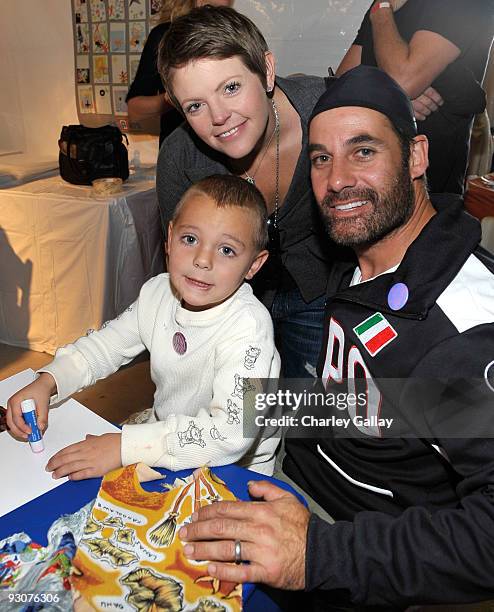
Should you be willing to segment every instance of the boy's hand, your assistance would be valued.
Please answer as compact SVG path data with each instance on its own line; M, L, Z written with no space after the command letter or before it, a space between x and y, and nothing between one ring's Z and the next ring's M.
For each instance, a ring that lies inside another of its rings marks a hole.
M108 433L98 436L88 434L85 440L71 445L63 449L50 458L45 469L53 472L52 477L56 479L65 476L72 480L78 480L102 476L114 469L121 467L121 433Z
M26 424L22 415L21 402L26 399L32 399L36 402L37 421L40 429L43 433L48 425L48 414L50 398L52 394L56 392L56 383L51 374L45 372L40 374L39 378L20 390L10 397L7 403L7 410L6 419L8 428L13 436L19 438L26 440L28 436L31 432L31 428Z

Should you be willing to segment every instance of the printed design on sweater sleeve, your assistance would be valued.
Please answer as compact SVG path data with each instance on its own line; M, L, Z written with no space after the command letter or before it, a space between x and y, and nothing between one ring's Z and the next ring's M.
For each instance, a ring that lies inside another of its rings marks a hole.
M215 425L210 430L210 435L213 440L216 440L223 441L227 439L224 435L223 437Z
M250 346L245 355L244 362L244 367L249 370L253 369L257 360L261 353L261 348L257 347Z
M252 391L257 388L251 383L249 378L243 377L239 374L235 374L234 377L235 381L234 385L234 389L230 396L236 397L242 400L247 392Z
M231 425L232 424L240 424L239 412L240 410L238 407L232 400L228 399L227 402L227 406L228 418L227 423Z
M187 429L181 432L177 432L177 434L180 446L183 447L188 444L195 444L201 446L202 448L206 446L206 444L202 437L203 428L200 428L191 420Z

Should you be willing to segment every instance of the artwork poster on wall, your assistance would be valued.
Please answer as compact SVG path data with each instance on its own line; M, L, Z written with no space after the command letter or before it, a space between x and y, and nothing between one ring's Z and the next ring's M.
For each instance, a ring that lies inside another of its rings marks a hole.
M155 24L155 20L160 8L160 0L71 0L74 46L75 86L79 120L81 124L91 127L112 123L119 126L124 131L128 129L127 105L125 101L129 86L135 76L147 35Z

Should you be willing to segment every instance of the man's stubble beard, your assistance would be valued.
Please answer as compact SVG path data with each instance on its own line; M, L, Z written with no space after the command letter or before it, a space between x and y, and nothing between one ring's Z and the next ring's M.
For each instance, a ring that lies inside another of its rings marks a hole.
M392 187L381 196L372 188L358 189L346 189L338 194L328 195L324 198L320 207L323 217L326 222L327 230L331 238L336 244L347 247L361 247L375 244L406 223L410 218L414 209L415 196L412 181L409 174L408 164L402 163L396 177L392 181ZM335 219L330 216L330 206L349 200L368 200L372 208L370 214L357 218Z

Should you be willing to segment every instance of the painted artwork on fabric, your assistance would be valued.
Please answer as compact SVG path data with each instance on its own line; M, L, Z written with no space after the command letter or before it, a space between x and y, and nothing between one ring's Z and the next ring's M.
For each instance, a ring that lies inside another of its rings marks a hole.
M192 514L202 506L218 501L236 499L223 483L207 467L198 470L180 485L164 493L145 491L140 485L135 464L110 472L104 478L73 562L72 587L81 597L74 604L82 603L97 609L156 610L209 610L217 612L234 612L242 609L242 586L218 581L207 574L207 562L191 561L183 555L183 544L177 534L181 526L189 522Z
M74 14L76 23L88 23L88 18L87 1L85 0L73 0L73 6Z
M92 22L101 22L106 21L106 9L104 0L91 0L91 18Z
M108 0L108 18L111 20L124 20L125 18L124 0Z
M110 87L108 86L101 85L99 86L95 86L95 92L96 112L99 114L112 114L112 109Z
M110 23L110 51L113 53L126 53L126 28L125 23Z
M146 33L145 22L131 22L128 24L129 30L129 48L130 52L135 53L141 53L143 49L146 38Z
M137 20L146 18L146 11L145 4L146 0L128 0L128 14L130 20Z
M115 115L127 115L127 105L125 100L127 93L127 87L112 87L113 102L114 112Z
M76 58L76 80L78 84L90 84L91 76L89 64L89 55L78 55Z
M86 23L76 24L76 50L78 54L83 53L89 53L89 25Z
M102 119L108 122L108 115L113 115L113 122L126 126L125 131L129 129L125 99L129 84L135 79L140 59L151 24L150 20L159 10L161 0L70 0L72 8L72 20L74 40L75 68L75 83L79 121L83 123L82 115L86 115L86 121L93 126L98 123L99 117L87 117L88 114L105 115ZM110 84L109 96L107 90L97 86L101 84ZM137 122L131 129L139 131L143 129ZM85 63L81 61L81 56L88 56ZM86 86L85 90L80 90L79 86ZM118 55L122 59L114 59Z
M108 55L96 55L93 57L94 75L94 83L109 83L109 76Z
M112 83L124 84L128 83L128 74L127 67L126 56L118 55L111 55L112 69Z
M83 114L95 113L95 107L94 103L93 90L91 86L84 86L78 85L77 89L78 93L79 111Z
M76 71L76 79L78 84L86 84L90 83L90 73L89 68L77 68Z
M72 560L76 551L73 534L67 531L62 535L49 533L50 540L47 547L43 547L36 543L25 533L18 533L0 541L0 592L8 591L21 597L27 592L33 597L33 601L46 602L41 608L55 612L62 612L72 608L72 595L69 577L72 566ZM0 609L5 610L34 610L34 606L22 605L17 606L5 597L0 604ZM22 602L21 598L17 601Z
M131 84L134 81L137 71L139 64L140 59L140 55L129 55L129 64L130 76L130 80Z
M92 23L92 49L93 53L108 53L109 49L108 32L108 27L106 23Z

